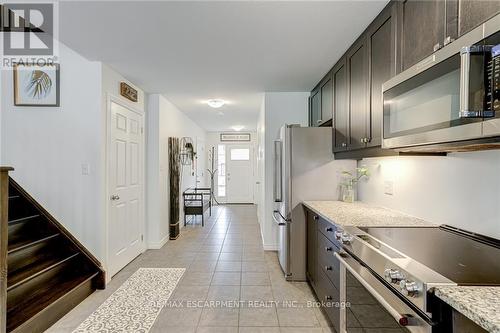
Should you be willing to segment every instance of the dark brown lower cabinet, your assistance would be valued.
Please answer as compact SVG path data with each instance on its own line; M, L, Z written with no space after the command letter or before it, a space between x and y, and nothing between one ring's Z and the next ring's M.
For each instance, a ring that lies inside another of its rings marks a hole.
M322 309L328 317L336 332L340 332L340 294L339 290L340 282L340 263L333 254L340 250L335 243L334 235L336 230L332 224L310 211L307 211L307 238L308 242L307 247L307 275L310 283L315 292Z

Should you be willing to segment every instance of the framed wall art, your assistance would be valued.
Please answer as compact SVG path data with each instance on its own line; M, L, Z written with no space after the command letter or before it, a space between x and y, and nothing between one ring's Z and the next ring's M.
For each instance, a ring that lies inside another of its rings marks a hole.
M30 106L53 107L58 107L60 103L60 98L59 94L60 86L60 81L59 64L39 66L28 64L14 64L14 106Z

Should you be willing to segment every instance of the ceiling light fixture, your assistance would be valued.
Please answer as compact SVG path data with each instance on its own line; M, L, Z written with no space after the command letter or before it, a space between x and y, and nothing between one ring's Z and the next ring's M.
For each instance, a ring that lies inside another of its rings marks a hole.
M207 103L210 107L215 108L219 108L226 104L226 101L225 101L221 99L211 99L207 101Z
M246 127L241 125L240 125L236 125L231 127L234 131L240 131Z

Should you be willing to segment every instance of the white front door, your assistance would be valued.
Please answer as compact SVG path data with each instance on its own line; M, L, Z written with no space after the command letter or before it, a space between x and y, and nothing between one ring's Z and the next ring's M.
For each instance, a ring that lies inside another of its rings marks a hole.
M143 163L143 116L121 105L111 101L110 106L110 143L108 153L109 180L108 188L109 198L108 235L108 273L111 277L142 252L143 246L142 232L143 226L143 175L142 171Z
M227 186L226 195L228 203L253 203L253 157L251 145L228 145L226 149L226 168Z

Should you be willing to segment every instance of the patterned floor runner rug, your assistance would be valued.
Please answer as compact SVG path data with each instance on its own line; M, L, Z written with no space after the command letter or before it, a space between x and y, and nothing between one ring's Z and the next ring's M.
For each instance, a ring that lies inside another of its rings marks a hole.
M140 268L129 278L95 311L72 332L75 333L83 333L98 332L102 333L121 332L141 332L146 333L150 330L158 315L168 300L180 279L185 272L185 268Z

